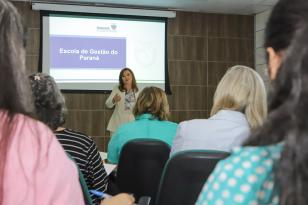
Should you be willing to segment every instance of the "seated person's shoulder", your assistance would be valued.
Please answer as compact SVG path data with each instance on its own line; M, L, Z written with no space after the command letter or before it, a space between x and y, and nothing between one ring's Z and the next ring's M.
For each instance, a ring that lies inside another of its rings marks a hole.
M194 120L183 121L178 124L177 125L177 126L181 132L186 131L194 130L204 126L204 123L208 120L204 119L192 119Z
M19 131L23 133L24 134L31 134L32 136L43 135L49 136L53 138L54 135L53 134L49 127L48 127L43 123L39 121L28 116L26 116L22 114L16 114L16 115L14 118L14 123L16 123L16 130L14 131Z
M207 123L208 120L206 119L191 119L193 120L184 121L179 123L179 126L183 127L187 127L204 126L204 123Z
M273 146L251 147L240 147L234 149L229 157L219 162L208 179L199 197L199 202L206 202L213 205L215 201L223 199L224 200L230 202L229 199L232 200L238 204L249 204L253 201L260 200L260 204L269 204L277 192L277 187L275 183L273 168L276 159L278 159L281 151L281 146L278 144Z
M76 131L68 128L66 128L62 131L56 131L55 134L58 135L64 135L62 134L69 136L74 136L76 140L77 139L84 140L88 142L89 143L90 143L94 140L91 137L81 132Z
M164 132L166 131L174 133L176 132L178 125L177 123L169 121L156 121L154 125L153 125L156 129L161 131Z
M71 133L72 135L76 135L82 137L82 138L93 139L91 137L81 132L77 131L67 128L66 127L65 131Z
M255 181L254 176L258 178L259 174L265 176L268 174L272 173L273 167L275 163L279 160L282 146L278 143L277 145L257 147L237 147L232 150L230 157L223 160L217 165L217 170L222 171L223 168L226 172L231 171L237 177L243 177L248 179L251 176L253 176L250 180Z
M18 141L18 143L23 145L24 146L20 146L21 152L22 153L24 152L21 150L26 150L27 154L21 156L25 157L29 156L32 154L38 154L34 152L31 152L35 150L34 147L40 147L40 154L48 152L51 145L54 146L58 146L58 143L52 131L43 123L37 120L25 115L21 114L16 114L13 119L12 123L14 123L14 129L13 129L11 134L19 137L14 137L12 138L14 142L12 142L13 144ZM3 119L2 117L0 123L3 123Z
M284 144L281 143L272 145L264 146L252 146L240 147L236 147L232 149L232 157L239 157L243 159L251 159L251 161L260 161L265 160L269 158L274 159L278 159L280 156L280 152L282 151L283 145Z
M71 129L65 128L64 130L60 131L56 131L55 134L62 145L63 144L73 144L78 147L86 150L95 143L93 139L89 136L81 132L77 132L77 131ZM62 141L63 140L65 141Z
M137 128L135 127L139 127L141 126L137 123L135 122L137 121L132 121L125 123L119 126L117 130L116 131L117 133L121 133L129 131L132 129Z
M163 121L167 124L165 125L176 127L178 126L178 124L174 122L170 121Z

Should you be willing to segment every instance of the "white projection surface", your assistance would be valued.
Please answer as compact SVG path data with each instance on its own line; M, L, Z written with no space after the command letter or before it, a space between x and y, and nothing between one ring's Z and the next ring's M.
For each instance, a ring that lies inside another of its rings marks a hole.
M166 57L166 23L164 19L151 19L143 18L137 19L133 18L90 16L50 14L42 17L43 28L42 33L42 72L47 73L54 77L60 88L64 90L112 90L113 87L118 84L120 70L126 66L133 70L139 87L152 86L156 86L165 89Z

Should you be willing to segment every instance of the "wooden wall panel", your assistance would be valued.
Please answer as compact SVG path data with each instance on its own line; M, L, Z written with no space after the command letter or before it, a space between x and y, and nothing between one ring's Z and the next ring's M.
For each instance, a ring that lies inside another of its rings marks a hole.
M27 55L31 55L31 56L35 55L39 55L40 41L40 29L38 28L28 28L26 32L27 32L26 35L27 42L26 43L26 51Z
M173 94L168 96L171 113L171 120L177 122L198 118L208 118L213 101L213 97L217 84L227 69L229 67L236 64L253 65L253 51L254 23L253 16L249 16L184 12L177 12L177 17L173 19L168 19L168 60L171 89ZM75 94L65 94L66 101L68 109L67 126L68 127L87 134L93 138L100 150L106 150L109 138L106 128L111 115L113 112L105 107L105 101L108 96L104 94ZM27 31L27 45L26 52L27 74L32 73L37 71L40 45L40 16L38 11L32 11L29 2L14 2L21 14Z
M215 91L217 86L208 86L207 89L207 99L208 99L207 101L208 115L207 117L209 117L213 103L214 95Z
M209 53L208 58L209 61L224 62L249 62L253 61L253 40L251 39L237 39L229 38L231 39L225 38L212 38L212 37L207 40L209 41L208 46Z
M26 69L26 74L29 74L36 73L38 69L38 65L39 57L38 55L26 55L26 65L27 71Z
M171 120L176 121L184 121L188 119L201 119L208 115L207 110L203 110L189 111L182 111L184 110L178 111L174 111L174 109L171 113Z
M232 63L216 62L209 62L208 65L209 66L208 73L208 86L216 86L229 67L232 66Z
M190 86L184 85L186 86L171 86L172 92L172 96L168 96L168 98L171 110L173 109L176 110L206 110L207 93L207 89L205 87L201 86Z
M169 36L168 39L168 56L170 61L175 60L190 60L201 61L201 60L205 61L207 58L207 38L203 37L180 36L179 36Z
M208 14L208 36L211 37L237 38L245 38L252 39L254 35L254 20L251 16L235 15L214 14L210 14L209 16Z
M171 35L175 35L196 36L206 36L207 34L207 15L202 13L177 12L177 17L174 19L169 19L168 24L168 34Z
M104 136L105 129L106 129L104 125L104 111L90 110L69 110L68 114L67 119L66 127L68 127L88 134L92 136Z
M180 85L206 85L207 81L207 63L202 61L198 62L194 61L171 61L170 63L169 61L169 66L170 84L175 86Z
M107 95L99 94L92 94L94 93L88 94L84 94L86 93L80 94L73 93L71 94L65 93L64 95L66 99L66 104L68 109L73 110L104 110L105 108L105 102L107 98Z

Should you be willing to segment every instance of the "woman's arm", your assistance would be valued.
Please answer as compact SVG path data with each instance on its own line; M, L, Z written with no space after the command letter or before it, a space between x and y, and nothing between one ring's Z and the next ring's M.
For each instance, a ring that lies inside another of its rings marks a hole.
M110 140L108 144L107 153L107 158L109 162L113 164L117 164L119 159L119 150L121 147L120 142L118 140L120 136L118 130L113 134L113 135Z
M87 164L87 168L89 175L90 176L88 180L90 180L89 189L104 192L106 191L108 183L108 177L105 169L103 163L102 159L96 146L93 140L92 141L87 152L87 159L88 163ZM93 201L93 204L98 204L98 199L94 197L92 197Z
M111 93L105 103L105 105L109 108L113 108L115 104L114 100L113 100L117 93L118 95L120 92L117 86L115 87L114 87Z

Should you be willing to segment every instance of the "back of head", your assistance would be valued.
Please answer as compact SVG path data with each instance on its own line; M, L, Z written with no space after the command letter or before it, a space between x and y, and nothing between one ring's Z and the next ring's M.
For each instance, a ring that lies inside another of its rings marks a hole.
M285 142L279 165L275 168L276 176L278 181L280 194L280 204L285 205L304 205L308 204L308 195L305 193L308 188L308 168L307 170L308 154L307 150L308 144L308 65L308 27L305 26L296 33L292 42L286 53L284 60L280 68L276 79L273 83L273 88L270 94L271 98L270 101L271 109L267 121L261 129L249 140L248 145L267 145L281 142Z
M245 66L238 65L230 68L223 77L219 83L216 90L214 97L214 103L211 111L211 115L215 114L220 110L224 109L228 110L232 110L242 112L245 114L249 124L254 129L260 126L263 122L267 114L266 92L263 81L256 71L250 68Z
M265 48L271 47L277 52L286 49L290 44L296 32L303 24L307 24L306 20L308 15L308 0L280 0L274 7L268 20L265 32Z
M29 97L29 88L24 74L25 68L25 52L23 46L23 31L20 17L16 9L11 4L11 3L5 0L0 0L0 69L0 85L1 89L0 96L0 109L5 109L11 114L18 113L22 113L24 114L31 113L33 107L31 101Z
M31 86L36 110L38 118L46 124L52 129L54 130L65 123L65 115L66 113L65 100L52 77L46 74L41 73L37 73L29 76Z
M152 114L154 118L156 118L160 120L167 120L169 116L169 106L167 98L165 93L162 89L155 87L147 87L143 89L139 95L133 111L133 112L136 117L146 113L151 114Z
M23 31L20 17L17 11L9 1L5 0L0 0L0 75L0 109L3 111L7 111L8 117L1 118L0 131L0 204L4 203L3 202L5 186L4 182L7 154L13 137L28 137L26 136L15 136L12 134L17 124L17 120L22 120L22 118L14 118L18 113L30 115L33 111L32 100L31 102L29 84L24 73L25 69L25 52L23 46ZM17 151L15 154L21 154ZM21 124L25 126L25 123Z

